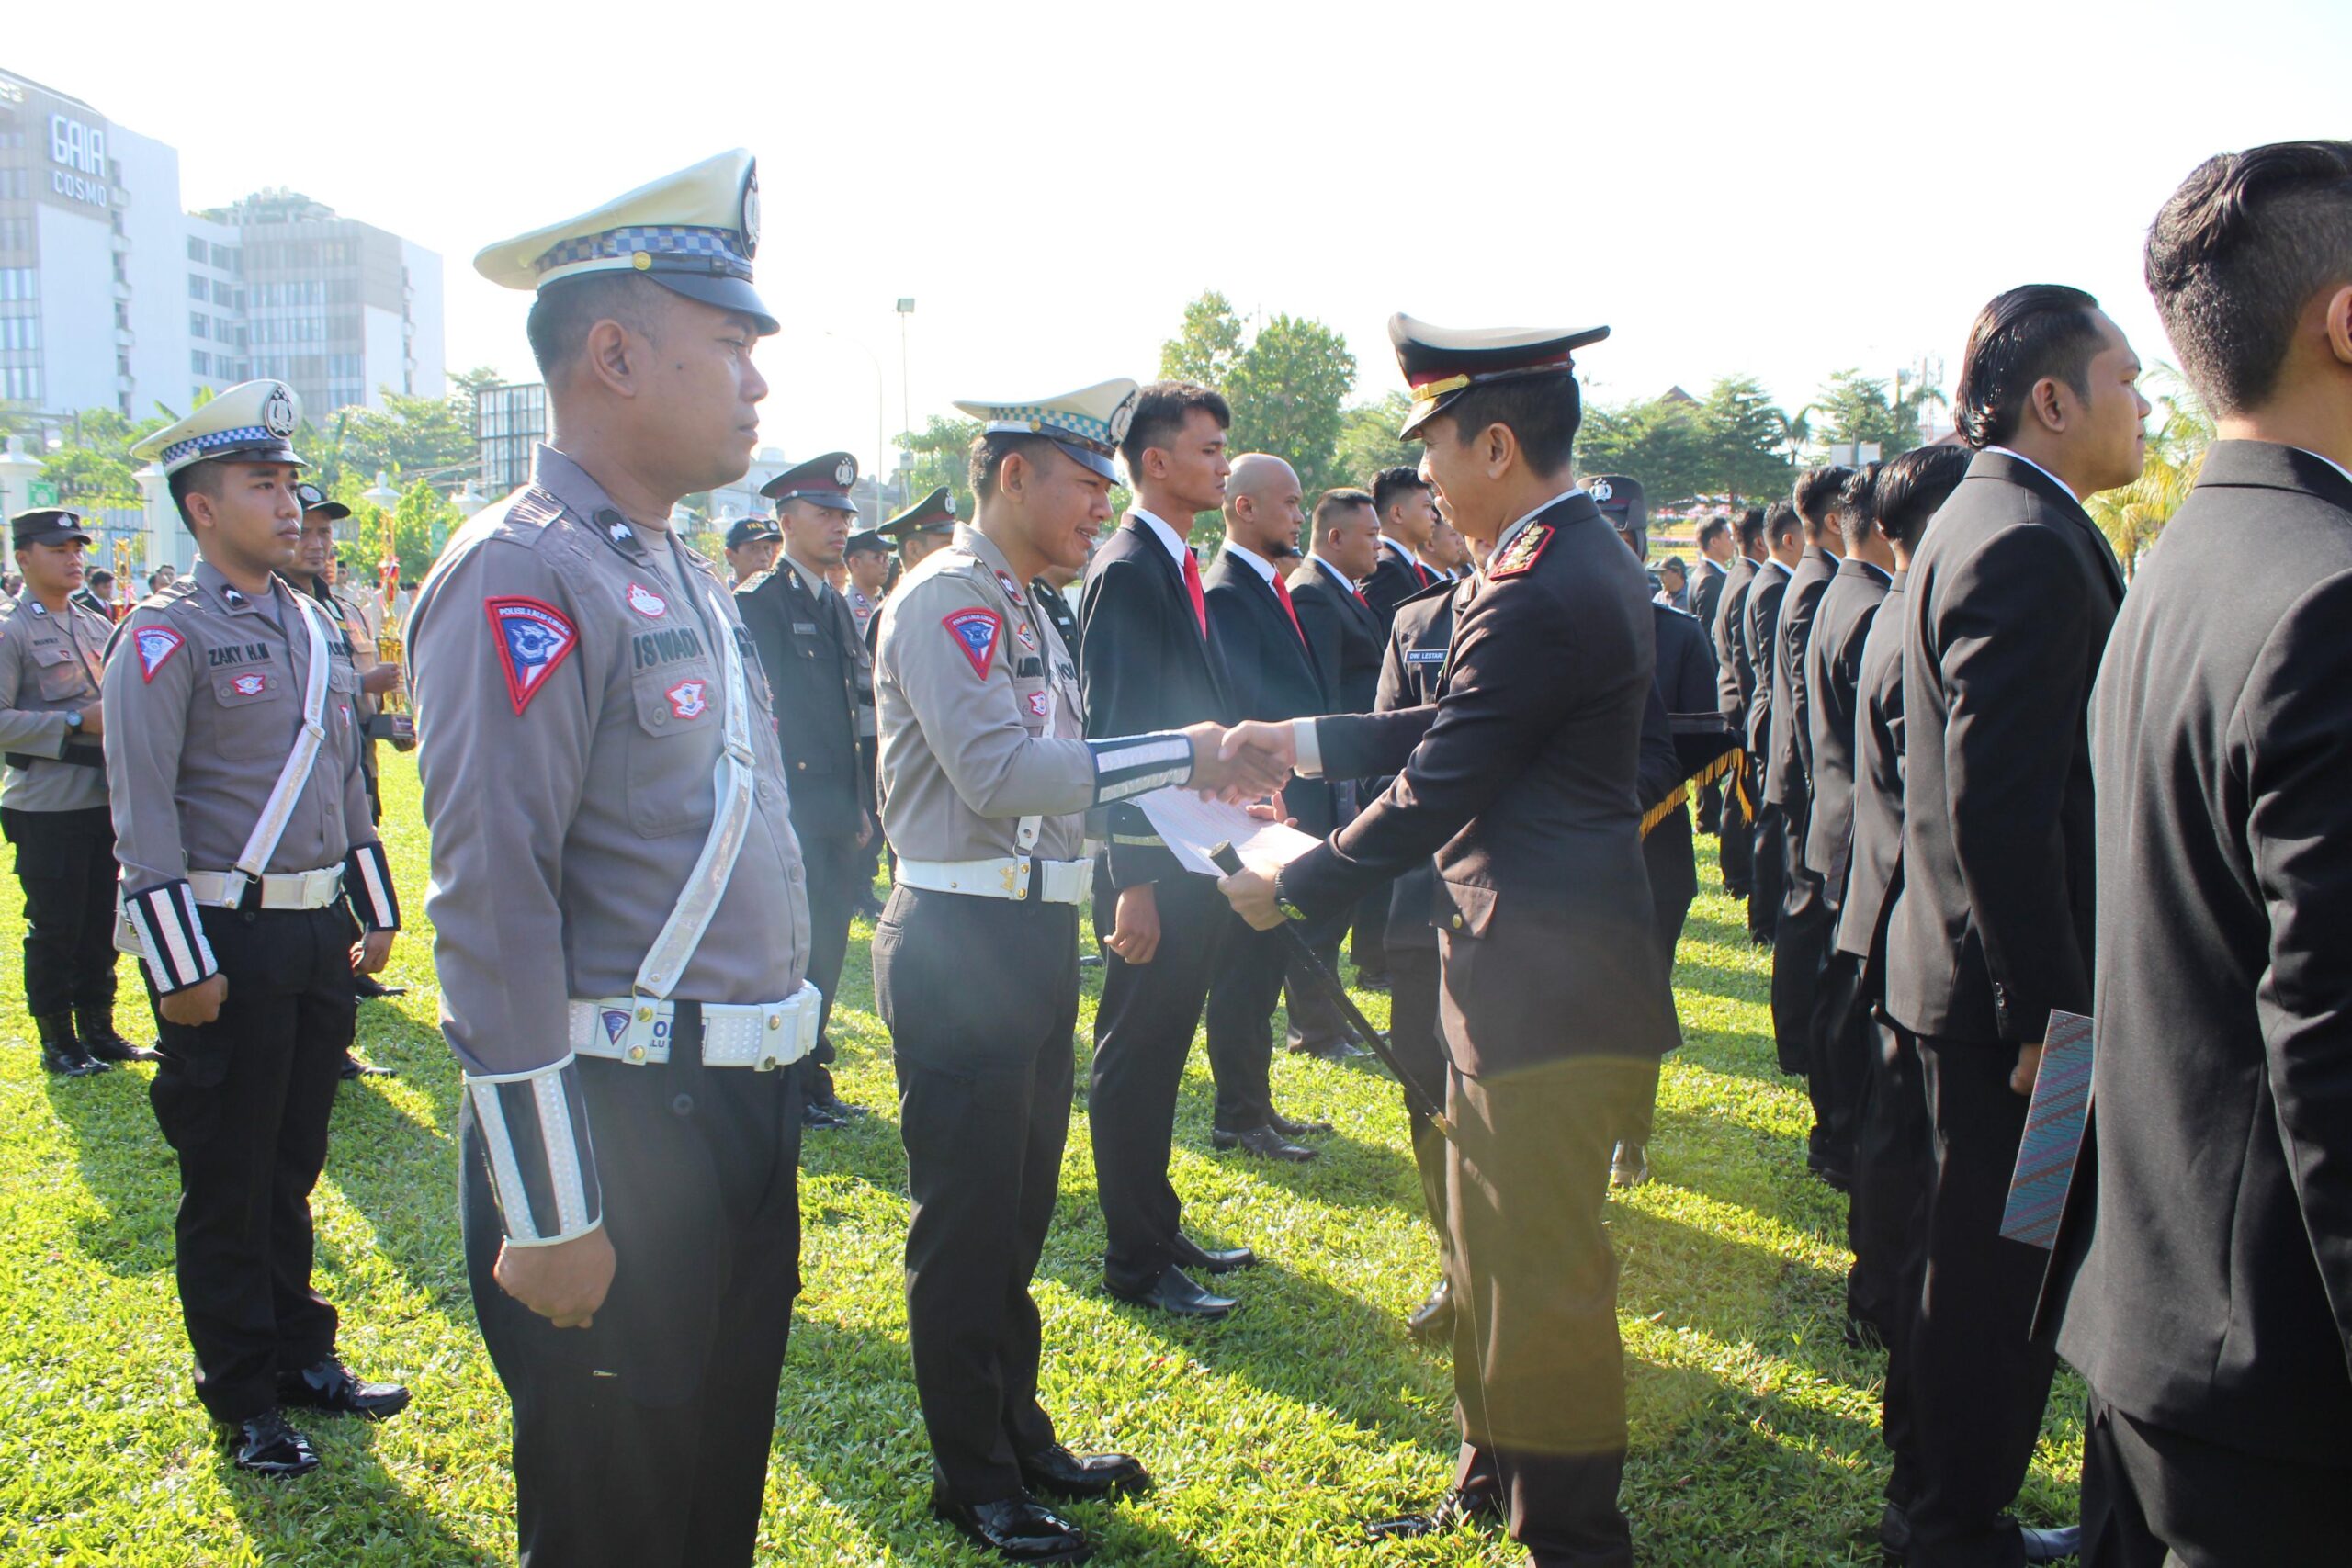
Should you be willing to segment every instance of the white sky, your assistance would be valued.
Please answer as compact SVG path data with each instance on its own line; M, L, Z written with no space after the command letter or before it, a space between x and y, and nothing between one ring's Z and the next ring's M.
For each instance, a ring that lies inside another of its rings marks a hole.
M180 150L184 202L198 208L282 185L441 252L446 264L448 364L534 378L521 329L526 298L479 279L473 252L735 144L759 154L764 220L759 287L785 326L760 352L773 390L762 439L797 457L840 446L873 465L878 356L890 434L901 429L898 296L919 301L908 336L913 423L956 397L1033 398L1124 374L1148 380L1186 299L1214 286L1242 310L1317 316L1349 335L1368 396L1398 385L1384 324L1396 308L1446 325L1611 323L1613 338L1579 356L1597 397L1611 401L1748 370L1793 408L1833 369L1946 359L1948 389L1970 317L1991 293L2023 281L2067 281L2101 296L2147 359L2170 358L2139 279L2139 243L2155 207L2200 157L2229 147L2346 131L2352 6L2342 0L2057 0L1906 6L1883 0L1651 4L1060 6L683 4L310 4L244 11L215 27L142 0L125 6L11 6L0 62Z

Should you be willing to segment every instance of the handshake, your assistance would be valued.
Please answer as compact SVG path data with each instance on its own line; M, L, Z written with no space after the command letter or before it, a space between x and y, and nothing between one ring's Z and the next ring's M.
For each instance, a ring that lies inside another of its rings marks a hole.
M1214 722L1196 723L1181 731L1192 744L1194 766L1188 786L1204 797L1234 804L1261 799L1276 794L1295 767L1296 756L1292 726L1286 722L1248 721L1227 728Z

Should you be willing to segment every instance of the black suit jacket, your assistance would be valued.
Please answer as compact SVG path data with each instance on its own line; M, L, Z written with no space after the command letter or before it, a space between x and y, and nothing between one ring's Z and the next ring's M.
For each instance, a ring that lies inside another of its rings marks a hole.
M1744 631L1746 601L1757 574L1758 563L1741 556L1727 573L1710 627L1716 655L1719 712L1745 734L1747 711L1754 687L1754 669L1747 659Z
M1386 626L1382 617L1363 599L1339 584L1331 571L1312 556L1287 578L1294 604L1325 682L1326 711L1365 714L1374 708L1385 647Z
M1373 573L1362 585L1363 595L1377 615L1385 635L1398 607L1407 600L1419 594L1436 580L1433 573L1402 554L1384 537L1379 548L1379 560Z
M1811 796L1804 849L1805 865L1821 877L1832 902L1841 899L1851 843L1861 656L1870 630L1891 581L1890 574L1859 558L1848 558L1840 563L1815 609L1813 630L1806 645L1804 682Z
M2090 708L2092 761L2098 795L2095 1064L2090 1129L2064 1214L2046 1308L2064 1303L2059 1348L2102 1396L2141 1419L2230 1448L2352 1472L2352 725L2346 722L2352 661L2352 480L2311 454L2271 444L2221 440L2142 569L2117 622Z
M1340 778L1399 771L1384 794L1330 840L1290 863L1279 878L1282 894L1307 914L1331 914L1434 853L1447 981L1446 1043L1460 1071L1489 1077L1576 1055L1658 1055L1679 1043L1640 845L1636 782L1644 709L1656 700L1652 616L1645 575L1589 497L1578 490L1553 503L1531 523L1532 555L1519 570L1473 581L1456 603L1454 632L1434 704L1387 713L1326 716L1316 726L1325 773Z
M1031 591L1040 609L1055 628L1076 669L1080 653L1078 616L1060 592L1041 577L1032 581Z
M2041 1042L2052 1008L2089 1011L2093 901L2093 787L2089 764L2087 698L2123 589L2120 570L2103 537L2062 486L2031 465L1997 452L1980 452L1927 533L1911 564L1904 604L1905 759L1905 876L1888 935L1888 1011L1918 1034L1990 1043Z
M1179 565L1144 519L1130 515L1096 551L1088 570L1080 605L1080 666L1088 737L1107 738L1175 729L1204 720L1231 721L1226 671L1213 636L1204 637L1195 618ZM1110 807L1109 870L1115 888L1189 874L1158 840L1143 813L1130 803Z
M1751 584L1742 611L1742 641L1745 659L1752 672L1747 714L1747 749L1761 767L1769 771L1776 682L1775 671L1779 623L1792 572L1776 561L1759 562L1757 576Z
M1389 712L1434 703L1453 629L1454 603L1462 584L1445 581L1419 592L1399 605L1393 619L1374 711ZM1393 885L1385 945L1434 949L1438 942L1433 923L1437 874L1433 857L1402 872Z
M1810 696L1806 682L1806 655L1818 606L1840 562L1817 546L1808 546L1787 584L1772 641L1771 729L1766 759L1764 795L1767 804L1781 806L1801 818L1810 810L1811 783Z
M1866 961L1866 971L1879 976L1870 994L1882 996L1886 915L1900 884L1904 800L1903 652L1903 603L1907 573L1896 572L1871 618L1858 665L1850 847L1836 937L1837 951Z
M1712 637L1715 619L1728 575L1726 569L1702 556L1691 570L1686 590L1689 612Z
M856 740L857 686L862 672L870 681L870 657L845 599L831 590L814 595L789 561L782 560L736 591L739 613L769 680L795 833L805 838L854 837L871 796Z
M1717 670L1712 640L1699 617L1653 602L1653 621L1657 652L1656 682L1665 707L1669 714L1702 714L1715 711Z
M1213 635L1228 671L1231 713L1236 719L1288 720L1328 711L1321 679L1312 656L1271 585L1254 568L1221 553L1204 576L1205 598ZM1298 779L1283 787L1285 807L1303 831L1327 837L1334 825L1330 787L1321 781Z

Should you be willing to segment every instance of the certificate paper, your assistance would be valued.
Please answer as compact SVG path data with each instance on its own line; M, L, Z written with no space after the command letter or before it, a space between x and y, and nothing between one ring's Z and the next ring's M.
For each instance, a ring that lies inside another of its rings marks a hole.
M1170 785L1135 799L1168 847L1190 871L1214 877L1221 875L1208 853L1218 843L1230 842L1250 868L1271 873L1322 841L1280 822L1253 819L1242 807L1202 799L1191 789Z

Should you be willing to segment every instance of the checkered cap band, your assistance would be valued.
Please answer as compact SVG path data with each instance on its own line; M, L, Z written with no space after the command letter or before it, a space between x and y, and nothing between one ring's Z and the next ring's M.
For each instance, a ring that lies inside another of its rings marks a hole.
M259 425L252 425L214 432L188 438L167 446L160 456L160 462L167 468L190 457L233 447L287 446L286 437Z
M991 433L1029 433L1069 437L1107 454L1115 449L1108 422L1068 411L1034 405L991 407L987 429Z
M629 258L640 252L657 260L681 257L719 262L724 273L748 281L753 276L751 259L743 251L739 234L734 230L692 226L662 225L621 228L562 241L536 260L535 270L540 273L591 261Z

